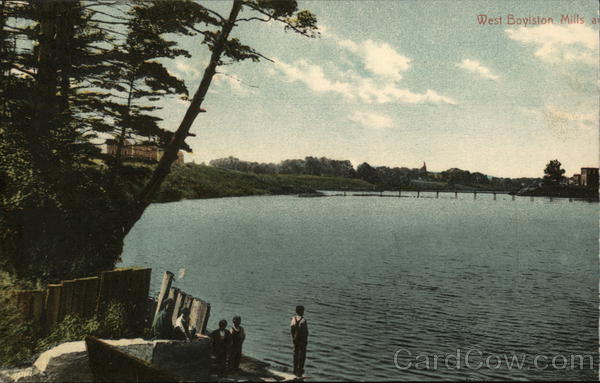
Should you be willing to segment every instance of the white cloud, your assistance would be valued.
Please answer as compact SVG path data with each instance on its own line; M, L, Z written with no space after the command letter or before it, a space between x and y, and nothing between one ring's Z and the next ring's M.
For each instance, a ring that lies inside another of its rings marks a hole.
M371 112L363 112L357 111L353 113L348 117L351 120L360 124L364 127L374 129L381 129L392 128L394 120L388 116L375 113Z
M456 64L456 66L470 72L478 75L483 78L498 81L499 77L493 73L490 69L481 64L479 61L475 60L468 59L464 59L459 63Z
M564 62L581 62L590 65L598 65L598 31L593 28L586 25L572 24L574 25L556 25L548 24L535 27L523 27L505 30L509 38L524 44L532 44L538 47L534 54L544 61L557 63Z
M312 90L318 92L333 92L341 94L347 97L352 97L351 85L340 81L332 81L327 78L322 68L317 65L311 64L305 60L299 60L293 65L288 64L279 60L275 60L275 65L278 70L286 76L286 80L290 82L299 81L303 82Z
M174 62L175 68L176 71L185 76L187 76L192 79L199 79L201 74L201 72L186 62L180 59L176 59Z
M415 93L406 88L401 88L385 79L363 77L351 72L344 72L338 71L333 75L344 80L335 80L328 77L322 67L304 60L299 60L292 64L289 64L279 60L275 60L275 69L284 75L285 80L291 82L301 82L305 84L312 90L319 93L332 92L342 96L349 100L357 100L369 104L381 104L394 102L414 104L428 103L433 104L457 104L453 99L443 96L432 90L428 90L424 93Z
M597 105L591 105L587 107L580 107L576 109L563 106L551 105L547 105L541 108L527 108L525 107L519 108L522 112L543 123L555 134L566 137L578 132L596 132L598 128L599 120L598 112L593 109L597 109Z
M256 89L252 86L245 83L237 77L229 74L220 69L220 72L216 73L213 78L213 82L218 86L228 86L232 91L241 95L254 94L256 93Z
M598 123L598 112L593 112L571 111L557 106L549 105L544 112L544 114L550 126L561 131L569 129L569 126L581 129L597 129Z
M410 58L398 53L392 46L385 42L376 42L371 40L367 40L360 43L357 43L350 40L337 40L338 45L358 55L363 61L364 67L372 73L378 76L386 77L392 80L399 81L402 77L402 73L410 68Z

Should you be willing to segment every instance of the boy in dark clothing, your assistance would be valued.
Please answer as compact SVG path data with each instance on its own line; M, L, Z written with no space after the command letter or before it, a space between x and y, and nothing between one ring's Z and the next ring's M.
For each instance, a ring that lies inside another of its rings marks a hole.
M171 315L173 308L173 299L166 299L162 304L162 306L156 316L156 319L152 328L153 336L156 339L171 339L173 336L173 329L171 321Z
M225 371L226 367L227 357L227 353L231 343L231 336L230 332L226 329L227 321L223 319L219 323L219 329L215 330L211 333L212 345L212 352L216 359L217 367L217 372L219 376L222 376Z
M245 331L241 324L241 317L236 315L233 319L233 325L231 329L231 347L229 355L229 367L233 370L239 369L241 359L242 351L242 345L245 339Z
M296 315L292 318L291 325L291 332L294 349L294 357L293 361L294 369L294 374L298 377L302 377L304 373L304 367L306 356L306 352L308 337L308 328L306 319L303 317L304 311L304 306L296 306Z

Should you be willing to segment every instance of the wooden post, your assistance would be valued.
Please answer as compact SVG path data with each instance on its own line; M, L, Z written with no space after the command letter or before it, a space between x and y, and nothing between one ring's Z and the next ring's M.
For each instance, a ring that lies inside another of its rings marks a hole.
M569 198L569 202L572 202L572 198Z
M186 308L189 310L191 310L192 303L194 298L190 295L186 295L184 301L183 299L182 308Z
M380 197L384 196L383 195L383 191L380 191Z
M85 291L83 303L82 313L84 317L91 317L95 314L96 306L98 298L98 291L100 283L100 277L91 277L85 279Z
M202 330L202 302L194 297L191 302L190 315L190 327L196 328L197 333L200 334Z
M45 290L24 290L22 291L17 291L14 297L16 300L18 309L22 314L25 320L31 321L35 326L42 325L42 318L44 310Z
M113 277L113 273L109 271L104 271L100 273L99 279L100 277L100 282L98 290L98 294L96 304L96 314L100 315L101 311L105 309L103 306L107 303L103 301L106 299L104 298L109 296L112 283L111 284Z
M83 318L83 311L85 295L85 282L80 279L76 279L72 281L73 286L72 291L71 312Z
M62 285L61 304L59 317L58 321L60 322L68 315L72 313L73 292L74 282L75 281L70 280L62 281Z
M179 290L180 289L172 288L177 291L177 298L176 296L172 317L171 316L173 326L175 326L176 321L178 317L183 306L183 303L185 299L186 295L184 292Z
M436 191L436 198L439 198L439 191Z
M133 327L137 333L141 334L143 330L146 320L149 320L147 313L148 313L148 300L149 288L151 273L151 269L146 268L144 269L134 269L131 274L132 288L131 302L132 308L132 319Z
M398 193L398 197L401 197L401 190L399 190Z
M493 199L496 200L496 194L494 191L493 195Z
M478 198L477 197L477 192L474 192L474 199Z
M458 198L458 194L455 190L455 199L457 199Z
M515 200L515 196L513 193L512 198L513 202Z
M174 276L173 272L165 271L162 282L157 301L157 307L153 317L152 324L154 327L156 316L162 305L163 300L167 298L170 291Z
M43 323L42 321L44 316L45 298L46 290L38 290L31 293L31 301L30 299L32 318L35 324L43 328Z
M421 197L420 196L420 191L417 191L417 198Z
M61 298L62 284L49 284L47 287L46 301L45 306L46 317L45 320L45 330L47 334L56 324L59 320L60 311L61 303Z

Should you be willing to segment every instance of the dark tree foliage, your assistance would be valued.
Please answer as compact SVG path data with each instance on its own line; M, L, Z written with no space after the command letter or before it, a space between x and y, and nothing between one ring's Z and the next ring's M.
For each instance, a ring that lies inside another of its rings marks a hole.
M369 163L364 162L357 167L357 177L366 181L374 184L379 183L379 178L377 172L377 170L368 164Z
M559 184L564 178L565 170L561 168L562 165L558 159L549 161L544 170L544 179L543 177L545 183L554 184Z
M316 19L310 12L299 10L295 0L233 0L230 15L225 17L192 0L114 2L106 0L0 0L0 267L23 279L48 281L92 274L113 267L120 257L124 238L156 195L179 151L187 148L185 141L219 66L247 59L257 61L266 57L230 34L238 23L277 21L292 31L311 37L316 35ZM199 41L212 52L199 87L190 99L182 81L169 73L163 61L190 54L166 38L175 34L200 37ZM121 166L120 161L106 163L99 160L98 142L112 136L123 142L125 138L141 143L156 143L165 148L165 154L154 169ZM185 97L191 103L175 133L162 129L154 113L167 96ZM106 164L114 170L106 172Z

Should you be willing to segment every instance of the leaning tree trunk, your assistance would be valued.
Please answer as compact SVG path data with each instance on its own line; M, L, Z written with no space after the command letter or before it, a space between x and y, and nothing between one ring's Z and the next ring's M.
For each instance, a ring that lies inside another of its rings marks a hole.
M230 14L221 31L214 45L209 63L204 72L203 77L196 92L193 97L183 119L168 145L166 147L163 155L153 173L151 178L145 186L136 201L136 206L129 219L123 226L123 237L127 234L135 224L141 217L170 171L171 166L177 159L178 152L184 143L189 134L190 129L197 116L200 112L200 108L209 88L229 36L242 6L242 0L234 0Z

